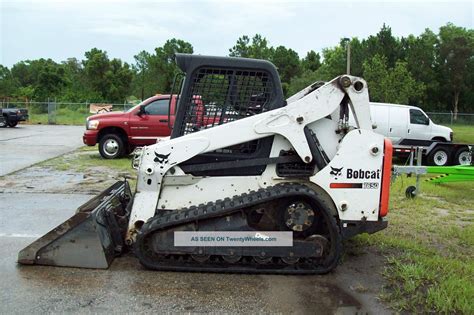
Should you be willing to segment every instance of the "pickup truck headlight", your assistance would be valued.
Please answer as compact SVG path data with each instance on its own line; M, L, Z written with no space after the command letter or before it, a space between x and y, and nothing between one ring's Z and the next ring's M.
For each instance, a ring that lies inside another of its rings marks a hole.
M99 120L88 120L87 123L87 129L90 130L94 130L98 129L99 124Z

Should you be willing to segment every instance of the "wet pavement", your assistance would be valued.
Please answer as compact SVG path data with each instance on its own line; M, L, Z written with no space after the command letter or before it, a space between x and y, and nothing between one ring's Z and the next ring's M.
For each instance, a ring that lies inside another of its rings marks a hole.
M0 313L124 313L139 312L143 313L172 312L201 313L205 312L244 313L344 314L388 313L377 297L383 285L380 274L384 258L368 249L359 249L344 257L344 263L329 275L313 276L244 275L160 272L145 270L132 255L116 258L108 270L97 270L40 266L24 266L16 264L17 254L21 249L71 216L77 207L94 196L97 190L106 189L114 179L102 176L101 181L92 176L68 171L61 171L35 166L0 178L0 280Z
M85 126L63 126L41 125L27 125L21 124L14 128L0 128L0 176L16 171L44 160L52 158L73 150L83 145L82 140L82 136Z

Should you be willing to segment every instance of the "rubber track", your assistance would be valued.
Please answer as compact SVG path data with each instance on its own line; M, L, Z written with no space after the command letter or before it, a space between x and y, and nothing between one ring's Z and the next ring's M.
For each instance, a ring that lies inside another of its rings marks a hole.
M335 268L339 260L342 249L342 241L340 229L334 217L322 207L325 219L333 233L331 243L335 241L334 252L333 259L323 265L312 265L308 268L308 263L297 263L293 265L281 264L270 264L262 265L255 263L246 264L242 263L231 264L224 262L218 263L198 263L190 259L182 261L170 260L169 265L164 265L163 257L159 262L155 260L156 253L151 256L147 255L146 248L150 248L146 243L151 235L167 228L172 228L178 225L227 215L245 208L280 198L300 196L308 197L321 203L317 193L305 185L292 183L284 183L267 188L220 200L167 213L151 218L145 223L137 237L135 245L135 254L146 268L157 270L176 271L243 273L302 274L324 274Z

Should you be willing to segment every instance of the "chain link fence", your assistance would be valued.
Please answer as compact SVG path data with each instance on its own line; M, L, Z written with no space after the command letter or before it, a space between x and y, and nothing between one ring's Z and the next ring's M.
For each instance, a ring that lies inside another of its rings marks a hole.
M453 112L426 112L426 113L431 119L431 120L437 124L446 125L469 125L474 126L474 113L458 113L456 118Z
M85 124L86 118L91 115L98 113L112 111L125 111L136 105L128 103L121 104L101 103L92 103L88 102L80 103L66 103L50 101L48 102L25 102L1 101L0 106L3 108L27 108L29 115L29 123L36 124L54 124L77 125Z

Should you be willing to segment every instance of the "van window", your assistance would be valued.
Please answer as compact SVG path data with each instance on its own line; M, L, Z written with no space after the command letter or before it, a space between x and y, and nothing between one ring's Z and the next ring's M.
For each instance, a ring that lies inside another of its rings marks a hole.
M161 99L153 102L146 106L145 110L147 115L168 115L169 107L169 99Z
M422 111L415 109L410 109L410 123L413 124L429 125L429 118L425 116L425 115Z

